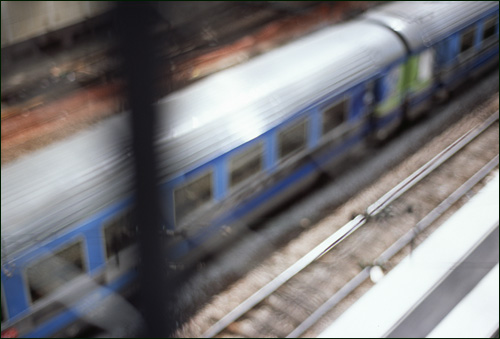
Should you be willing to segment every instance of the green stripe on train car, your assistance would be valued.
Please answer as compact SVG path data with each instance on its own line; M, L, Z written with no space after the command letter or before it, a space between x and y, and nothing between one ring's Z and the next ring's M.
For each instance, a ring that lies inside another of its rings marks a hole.
M403 95L405 87L405 70L406 66L401 64L398 68L390 72L399 72L399 77L395 86L392 91L391 95L390 95L383 101L378 104L375 108L374 113L376 117L380 118L390 113L396 108L401 105L404 97Z
M426 67L432 70L433 62L434 57L431 50L425 50L421 54L415 55L410 57L405 66L405 87L406 91L410 94L417 94L422 91L428 88L432 83L432 73ZM425 57L422 56L425 54Z

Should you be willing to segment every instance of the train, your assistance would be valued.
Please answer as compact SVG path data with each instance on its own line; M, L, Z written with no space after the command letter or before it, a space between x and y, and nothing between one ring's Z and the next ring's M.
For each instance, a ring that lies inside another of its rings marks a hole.
M358 149L388 138L406 121L413 121L426 112L435 100L444 100L454 88L484 72L498 69L499 3L487 1L454 2L429 1L425 2L391 2L375 8L352 21L325 28L246 62L203 79L158 101L155 105L160 115L156 144L159 160L161 203L166 225L162 231L169 250L182 263L218 247L253 220L308 185L322 172L341 167L346 158ZM72 336L88 324L105 328L106 304L126 304L119 295L133 284L136 275L137 255L134 243L137 230L133 222L132 159L126 112L109 118L91 128L2 167L2 217L2 259L1 282L2 304L2 337ZM134 310L124 311L125 324L133 324Z

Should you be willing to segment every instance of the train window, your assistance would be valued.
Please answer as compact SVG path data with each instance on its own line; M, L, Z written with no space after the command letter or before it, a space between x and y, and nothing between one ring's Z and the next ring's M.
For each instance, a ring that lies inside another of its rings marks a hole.
M482 39L485 40L495 35L497 18L498 17L494 16L487 19L484 24L483 31L483 35Z
M343 99L337 102L323 111L322 116L323 121L322 126L322 136L328 133L334 129L342 124L345 120L347 114L348 106L349 101L347 97L344 97Z
M26 270L26 275L32 303L42 298L54 291L66 283L80 275L85 273L83 254L83 241L81 240L72 244L29 266Z
M189 213L212 199L213 194L212 189L212 171L210 171L192 180L178 188L174 191L175 211L176 222L178 223Z
M476 30L476 28L475 27L471 27L463 33L461 40L460 51L460 53L464 53L470 49L474 46L474 38Z
M305 148L306 146L306 132L307 128L305 119L301 121L296 123L291 126L286 128L279 133L278 138L278 142L279 158L282 159L288 156Z
M231 188L251 177L257 173L262 170L263 162L263 146L262 141L256 144L245 149L241 152L232 157L230 161L230 186Z
M104 227L104 234L106 250L106 259L109 260L112 256L116 255L123 250L134 244L135 238L135 230L133 226L131 209L130 209L106 223Z
M422 52L420 55L418 63L418 72L417 76L419 81L422 82L432 79L434 64L434 51L433 49L429 49L427 50Z

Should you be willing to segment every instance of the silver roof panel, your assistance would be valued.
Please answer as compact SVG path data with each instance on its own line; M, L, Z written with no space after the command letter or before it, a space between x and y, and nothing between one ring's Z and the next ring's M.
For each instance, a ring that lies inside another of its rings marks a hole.
M323 97L327 94L348 84L355 83L375 73L381 66L389 64L404 56L404 47L397 37L378 26L359 22L355 22L324 29L294 43L256 58L247 63L212 76L165 99L159 104L159 109L169 111L172 115L170 125L165 118L163 126L173 126L164 134L161 145L161 150L179 159L166 168L164 175L169 176L196 165L200 159L191 155L186 149L193 149L203 154L205 159L212 158L254 138L278 124L291 115Z
M387 26L400 34L406 39L409 46L412 51L417 51L425 47L432 45L478 17L488 10L498 9L499 1L402 1L400 2L393 2L383 5L364 14L363 18L372 20Z

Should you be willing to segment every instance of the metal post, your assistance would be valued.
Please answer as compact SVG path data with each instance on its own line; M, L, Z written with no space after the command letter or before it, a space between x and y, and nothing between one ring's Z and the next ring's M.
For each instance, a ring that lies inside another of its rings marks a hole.
M141 255L140 274L140 290L139 294L140 310L144 317L147 328L145 337L163 337L171 335L175 329L175 323L174 319L167 317L165 310L174 286L169 286L169 282L163 274L165 270L160 264L166 261L161 260L161 217L159 205L159 197L157 181L156 158L154 147L156 114L153 104L155 97L155 75L157 71L157 61L154 56L157 45L152 30L156 16L150 3L142 2L118 2L116 10L116 16L120 49L123 60L123 69L127 85L127 98L130 104L131 112L131 125L134 159L134 166L136 182L135 191L136 220L139 227L139 246Z

